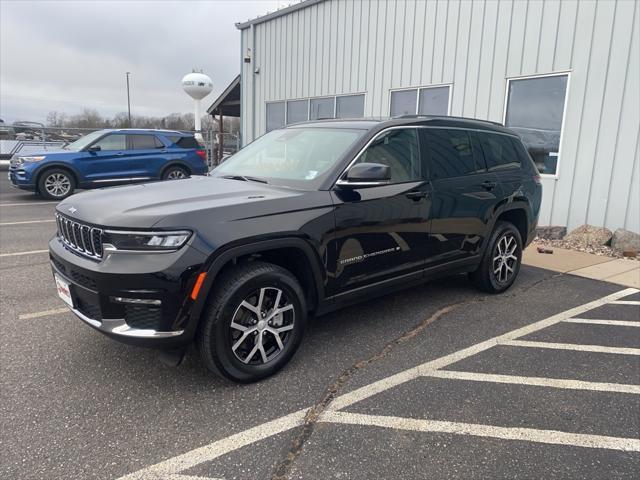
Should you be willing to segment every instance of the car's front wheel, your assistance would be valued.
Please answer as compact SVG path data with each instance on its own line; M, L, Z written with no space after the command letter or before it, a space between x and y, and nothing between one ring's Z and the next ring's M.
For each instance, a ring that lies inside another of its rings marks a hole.
M41 196L47 199L54 200L61 200L69 196L74 192L76 185L74 177L66 170L56 168L45 171L40 177L38 181L38 191Z
M481 290L490 293L499 293L508 289L514 282L519 272L522 258L522 239L519 231L513 224L503 221L498 221L493 231L478 269L470 274L471 281Z
M244 383L256 381L273 374L282 368L291 358L301 343L306 324L306 304L304 294L297 279L288 271L276 265L256 261L235 267L216 278L198 334L198 345L203 362L212 371L231 380Z

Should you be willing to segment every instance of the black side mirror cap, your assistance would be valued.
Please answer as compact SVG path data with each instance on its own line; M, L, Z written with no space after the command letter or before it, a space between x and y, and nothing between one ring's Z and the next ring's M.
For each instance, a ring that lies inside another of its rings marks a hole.
M387 165L376 163L359 163L354 165L348 170L344 179L340 179L336 184L341 187L352 188L363 188L383 185L388 184L391 179L391 168Z
M96 152L101 150L101 147L98 145L91 145L87 150L87 151L92 152Z

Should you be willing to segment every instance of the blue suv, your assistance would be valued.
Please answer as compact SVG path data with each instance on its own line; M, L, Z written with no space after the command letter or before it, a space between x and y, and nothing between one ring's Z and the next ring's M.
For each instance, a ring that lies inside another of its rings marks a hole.
M112 129L93 132L64 147L62 151L46 152L12 159L9 172L9 179L15 187L36 192L48 199L61 200L72 194L76 188L86 189L154 180L168 180L184 178L193 175L206 175L208 171L206 152L196 140L192 134L169 130Z

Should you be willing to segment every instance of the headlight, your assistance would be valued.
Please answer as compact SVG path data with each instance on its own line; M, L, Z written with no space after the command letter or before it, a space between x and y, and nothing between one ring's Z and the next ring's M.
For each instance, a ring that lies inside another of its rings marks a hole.
M104 238L105 250L109 248L107 244L111 245L117 250L150 251L173 251L182 247L188 240L193 232L187 231L167 231L145 232L132 232L104 231Z
M38 162L43 160L47 157L45 156L23 156L18 158L19 163L30 162Z

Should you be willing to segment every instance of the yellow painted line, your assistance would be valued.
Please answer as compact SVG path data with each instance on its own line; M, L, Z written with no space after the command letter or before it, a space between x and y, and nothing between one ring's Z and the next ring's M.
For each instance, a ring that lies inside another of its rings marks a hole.
M67 312L70 310L65 307L60 308L43 311L31 313L23 314L19 315L18 319L23 320L37 318L54 315Z

